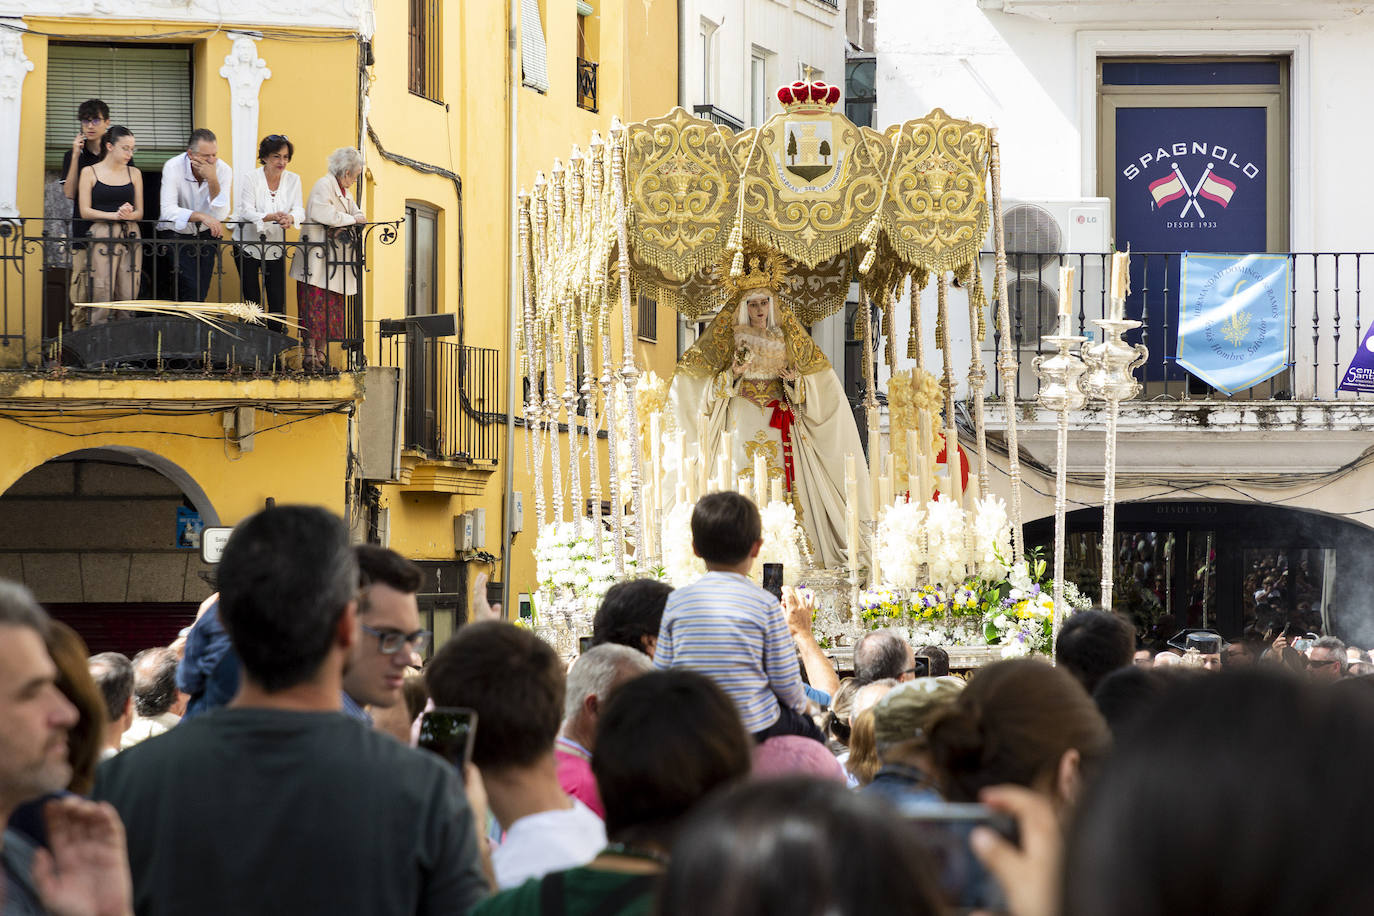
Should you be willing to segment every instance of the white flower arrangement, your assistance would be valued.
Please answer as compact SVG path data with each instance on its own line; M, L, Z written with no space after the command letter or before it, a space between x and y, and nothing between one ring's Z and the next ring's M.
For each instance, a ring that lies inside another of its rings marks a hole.
M922 566L926 561L924 529L925 509L918 503L904 503L884 507L877 530L877 554L880 568L887 583L900 588L913 588L918 585Z
M682 502L673 507L664 520L662 527L663 570L664 576L675 589L691 584L705 574L705 567L701 558L696 556L693 549L690 521L695 504L691 502Z
M803 565L800 547L801 533L794 507L789 503L781 501L772 501L760 509L762 524L762 546L754 569L755 577L761 579L763 563L783 563L784 584L795 585Z
M1011 555L1011 532L1005 503L998 496L988 495L977 502L973 524L974 528L972 562L979 577L985 580L995 581L1004 579L1009 571L1004 559Z
M965 534L965 510L957 503L944 495L927 503L925 528L927 547L926 551L930 583L942 586L949 586L963 582L969 573Z
M540 587L551 595L567 595L598 603L609 587L619 580L614 571L613 546L608 537L602 536L601 557L597 557L597 532L590 520L580 519L573 522L558 522L546 524L540 531L536 542L535 556ZM624 578L635 577L637 568L633 556L626 555Z

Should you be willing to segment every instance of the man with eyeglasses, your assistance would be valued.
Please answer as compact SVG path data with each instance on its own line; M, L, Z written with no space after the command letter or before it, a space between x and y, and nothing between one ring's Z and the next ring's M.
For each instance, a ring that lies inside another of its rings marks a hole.
M360 571L358 610L360 638L353 647L343 681L343 712L371 726L373 722L366 707L388 709L403 701L402 689L407 668L420 665L420 656L428 645L430 632L421 628L416 594L423 580L422 570L400 554L376 545L365 544L354 547Z
M479 842L486 815L477 771L468 773L469 799L456 769L438 756L411 749L339 714L345 667L362 635L358 627L359 562L342 519L319 507L285 506L264 510L236 525L218 566L219 612L241 664L241 689L228 706L196 718L114 757L99 770L94 795L112 803L126 824L136 912L141 916L192 913L208 916L272 913L365 913L371 916L468 912L490 892Z

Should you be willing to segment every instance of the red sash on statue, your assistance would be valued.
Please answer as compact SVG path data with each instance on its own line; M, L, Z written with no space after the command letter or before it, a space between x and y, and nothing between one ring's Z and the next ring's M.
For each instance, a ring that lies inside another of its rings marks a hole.
M792 447L791 428L796 419L793 411L785 402L774 399L767 406L773 410L769 423L771 427L779 430L782 443L785 485L788 492L792 492L794 477L793 451Z

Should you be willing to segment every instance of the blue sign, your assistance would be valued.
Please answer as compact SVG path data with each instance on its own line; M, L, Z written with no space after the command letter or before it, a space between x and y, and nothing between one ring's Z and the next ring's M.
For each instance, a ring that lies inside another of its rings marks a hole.
M1261 107L1123 107L1116 110L1115 248L1144 253L1265 251L1267 247L1267 110ZM1127 316L1146 320L1151 357L1145 371L1148 379L1182 379L1183 373L1168 364L1168 356L1178 353L1180 258L1156 256L1133 258Z
M1282 371L1289 363L1290 284L1291 272L1289 256L1280 254L1218 255L1186 253L1182 259L1182 306L1179 314L1177 364L1229 396L1268 379Z
M1374 324L1371 324L1346 370L1338 390L1369 393L1374 391Z

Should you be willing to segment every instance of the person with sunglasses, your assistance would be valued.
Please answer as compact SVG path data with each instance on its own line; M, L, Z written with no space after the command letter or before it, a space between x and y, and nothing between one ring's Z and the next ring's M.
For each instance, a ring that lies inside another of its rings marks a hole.
M1346 646L1341 640L1335 637L1328 636L1316 639L1308 653L1308 674L1314 681L1333 682L1344 677L1347 658Z
M416 593L422 585L423 574L419 567L394 551L376 545L362 544L354 548L361 574L358 607L360 638L354 643L343 681L343 712L371 726L373 721L366 707L388 709L404 702L403 686L407 669L421 664L420 656L428 645L430 632L421 628Z

